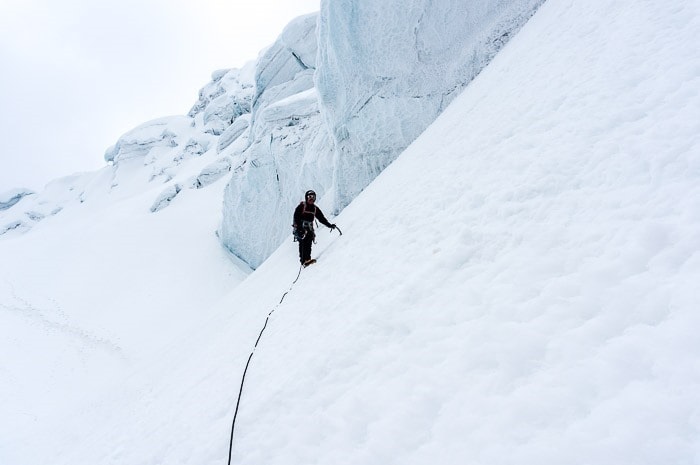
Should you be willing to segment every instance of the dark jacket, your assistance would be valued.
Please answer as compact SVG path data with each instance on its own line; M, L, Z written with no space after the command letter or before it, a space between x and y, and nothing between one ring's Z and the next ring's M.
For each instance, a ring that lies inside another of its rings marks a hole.
M318 219L318 221L329 228L333 227L325 217L320 209L315 205L308 204L307 202L301 202L296 208L294 212L294 223L293 225L295 229L303 229L306 225L307 229L313 230L313 223L314 219Z

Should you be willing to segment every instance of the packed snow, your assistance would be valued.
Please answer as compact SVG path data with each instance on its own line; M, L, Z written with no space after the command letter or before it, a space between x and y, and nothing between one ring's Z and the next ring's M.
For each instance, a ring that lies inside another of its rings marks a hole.
M237 421L232 464L303 464L625 464L700 464L700 313L700 52L693 45L700 26L700 9L692 0L621 0L606 3L548 0L446 110L335 219L344 235L321 228L314 251L319 263L300 271L292 237L246 278L211 240L216 224L212 206L225 181L179 193L168 207L153 214L147 210L158 191L154 188L124 199L123 207L109 215L85 202L41 222L25 234L5 234L0 242L0 325L3 362L0 366L0 464L226 464L231 423L243 369L267 315L274 310L250 365ZM220 158L214 143L204 155L185 160L188 176ZM318 199L323 211L332 211L333 193ZM266 224L268 211L248 220ZM292 214L273 204L276 215Z

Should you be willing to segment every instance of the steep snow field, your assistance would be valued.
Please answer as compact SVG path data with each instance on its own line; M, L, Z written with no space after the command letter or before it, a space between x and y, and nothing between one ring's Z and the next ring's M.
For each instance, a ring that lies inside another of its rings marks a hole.
M235 455L244 464L318 464L573 463L617 464L700 463L700 312L700 56L694 38L700 27L698 3L637 1L598 3L550 0L450 108L337 219L346 235L329 245L316 268L306 271L276 315L253 367L241 413Z
M2 420L0 462L15 464L226 464L230 424L243 368L267 314L275 309L249 370L234 439L233 464L302 464L624 464L700 464L700 292L700 57L695 42L700 20L697 2L621 0L607 3L549 0L464 93L335 220L345 235L320 230L315 252L320 263L304 271L281 305L277 303L297 275L295 244L290 240L228 295L218 294L232 279L214 254L189 278L196 285L219 279L216 293L179 288L185 280L144 273L144 279L170 279L174 299L192 303L201 296L201 316L159 312L154 316L188 331L157 346L145 362L108 374L121 364L105 331L87 335L106 343L66 349L73 334L19 321L69 287L15 290L18 308L26 302L26 312L2 307L3 352L13 354L3 410L11 410L11 421ZM29 380L52 365L60 378L82 368L89 383L57 383L67 390L42 392ZM184 250L212 231L188 237L165 244L173 271ZM140 288L124 321L149 312L151 296ZM66 360L44 361L42 331L57 350L71 351ZM53 252L67 263L103 249L77 249ZM122 263L93 277L108 280L131 269ZM48 239L37 227L25 240L29 249ZM27 334L36 340L35 353L14 350ZM16 243L2 242L2 252L29 256ZM97 303L126 298L118 285ZM112 385L91 379L97 364ZM190 214L170 207L159 213ZM19 420L24 409L36 417ZM146 338L129 346L146 347Z

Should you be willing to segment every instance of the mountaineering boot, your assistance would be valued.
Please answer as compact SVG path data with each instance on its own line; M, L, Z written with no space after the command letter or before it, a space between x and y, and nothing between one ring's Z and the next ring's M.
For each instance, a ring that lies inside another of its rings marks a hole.
M306 267L312 264L316 263L316 259L307 259L303 264L304 267Z

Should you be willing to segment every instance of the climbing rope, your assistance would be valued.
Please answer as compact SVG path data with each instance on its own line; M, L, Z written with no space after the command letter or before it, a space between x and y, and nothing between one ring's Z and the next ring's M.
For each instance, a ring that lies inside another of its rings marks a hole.
M268 324L270 317L281 304L286 296L291 290L294 285L299 279L303 265L301 265L298 272L297 276L292 283L287 291L282 296L280 301L269 313L261 330L245 366L240 385L239 392L232 423L230 441L228 461L228 465L231 465L232 449L235 425L242 395L243 387L245 379L251 360L265 330Z
M301 264L297 275L287 291L283 294L278 304L270 311L260 332L253 348L247 360L241 380L238 397L232 423L229 450L228 465L231 465L232 451L234 433L237 416L239 410L242 394L245 378L252 358L264 332L267 326L271 316L283 302L286 296L292 289L294 285L298 280L302 270L303 266ZM338 230L339 233L342 237L342 231L336 226L334 229Z

